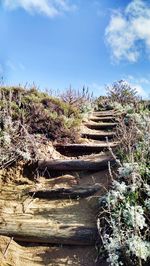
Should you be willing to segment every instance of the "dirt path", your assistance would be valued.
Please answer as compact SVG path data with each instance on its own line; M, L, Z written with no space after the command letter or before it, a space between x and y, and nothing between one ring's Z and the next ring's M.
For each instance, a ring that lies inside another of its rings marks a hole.
M55 145L56 150L61 154L61 158L40 160L35 167L39 174L38 182L29 182L26 184L17 186L12 183L2 186L0 200L0 210L1 214L0 223L0 255L1 265L23 266L34 265L46 265L55 266L74 265L83 266L106 265L106 262L96 262L97 256L95 246L98 236L96 225L96 217L98 209L99 197L105 194L110 182L108 171L108 160L113 166L114 160L109 152L105 137L107 136L109 140L109 146L113 149L117 144L113 140L116 124L116 114L112 111L104 111L90 114L81 128L81 139L79 144Z

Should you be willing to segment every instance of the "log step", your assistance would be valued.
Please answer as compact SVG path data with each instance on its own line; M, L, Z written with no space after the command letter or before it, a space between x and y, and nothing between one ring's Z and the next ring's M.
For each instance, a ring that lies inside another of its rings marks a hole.
M92 129L91 132L89 132L81 133L81 137L84 138L95 140L106 140L106 136L108 139L112 139L115 135L115 132L102 132L96 131L98 132L92 132Z
M107 157L106 159L106 155L103 159L103 157L99 159L94 160L90 159L81 159L63 160L39 160L37 164L38 169L43 171L44 170L51 171L55 170L53 171L98 171L103 169L107 169L108 165L108 161L110 161L112 165L113 164L115 163L113 158L111 157Z
M93 112L92 115L98 117L108 117L106 116L110 117L108 116L114 116L117 114L113 111L108 111L110 112L106 111L96 111L98 112Z
M94 153L98 153L105 150L108 150L108 146L106 142L102 142L98 141L96 143L92 143L74 144L57 144L55 145L55 149L62 154L68 156L75 157L83 155L91 154ZM115 148L117 145L117 143L113 142L109 142L111 148Z
M89 128L92 129L97 129L95 130L101 129L99 130L104 129L111 129L117 126L117 123L101 123L91 122L87 122L89 123L85 123L84 125Z
M74 246L65 246L61 247L57 246L42 246L36 245L24 246L19 244L12 240L8 237L4 236L0 236L0 256L1 266L40 266L42 265L49 266L94 266L99 265L99 263L95 263L95 258L96 260L97 255L95 247L81 246L78 247ZM5 255L4 254L8 245L9 247ZM107 265L100 264L102 266Z
M117 119L113 116L108 116L104 117L106 116L102 117L91 116L90 118L89 116L89 120L96 122L115 122L116 120Z
M91 196L100 190L100 186L95 184L96 185L90 186L74 186L71 188L60 188L54 189L50 188L38 189L33 189L29 191L29 195L35 197L33 198L39 197L37 198L54 199L74 199L83 198Z
M1 214L0 221L0 234L7 236L14 237L14 240L26 242L39 243L61 244L74 245L94 245L98 235L97 232L95 214L88 201L83 199L81 200L54 200L34 199L29 197L26 201L19 203L15 201L8 200L7 202L0 201Z

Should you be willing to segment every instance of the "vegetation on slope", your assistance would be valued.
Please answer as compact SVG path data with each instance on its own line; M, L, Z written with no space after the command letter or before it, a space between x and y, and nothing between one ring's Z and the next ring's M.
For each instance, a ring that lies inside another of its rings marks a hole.
M118 139L121 141L117 152L118 156L118 173L116 178L111 172L112 184L112 188L101 201L101 208L97 223L99 232L103 243L104 252L107 256L107 260L111 266L129 265L134 266L146 266L150 265L150 110L148 109L148 105L140 101L126 82L119 82L118 85L113 86L109 92L109 104L117 110L124 113L120 121L117 131Z
M0 87L0 139L1 149L0 164L2 167L22 157L24 160L36 159L37 152L36 148L37 136L39 140L43 138L51 141L64 142L76 142L78 139L78 127L81 121L83 109L83 106L87 106L90 101L89 93L83 89L82 93L76 93L70 88L59 98L39 91L34 87L27 90L21 87Z

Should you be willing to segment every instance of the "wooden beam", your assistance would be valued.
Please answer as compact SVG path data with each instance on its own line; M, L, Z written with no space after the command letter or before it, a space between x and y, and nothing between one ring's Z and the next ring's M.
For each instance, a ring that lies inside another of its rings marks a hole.
M81 137L84 138L90 139L93 140L105 140L106 142L106 136L108 139L112 139L115 135L115 132L95 132L97 133L93 132L84 132L86 133L81 133Z
M83 155L95 153L99 153L99 152L108 150L108 146L106 142L102 142L103 143L91 143L73 144L56 144L55 147L57 151L64 155L72 157L75 156L75 157ZM110 141L110 144L111 148L115 148L118 144L113 142L112 144ZM98 139L97 141L99 142ZM84 139L83 140L84 142Z
M93 112L92 115L95 116L101 117L108 116L113 116L117 114L113 111L96 111L98 112Z
M107 122L112 122L116 121L116 118L113 116L108 116L104 117L106 116L102 117L91 116L90 118L89 116L89 120L96 122L104 122L102 121Z
M37 189L33 189L29 191L29 195L35 197L33 198L39 197L37 198L54 199L74 199L83 198L91 196L100 190L100 186L98 185L94 185L92 186L74 186L71 188L54 188L56 189L51 188Z
M97 129L95 130L102 129L111 129L117 126L117 123L101 123L91 122L87 122L89 123L85 123L84 125L89 128L92 129Z
M78 247L74 246L49 246L51 245L46 246L34 245L34 243L29 245L24 245L24 246L19 244L14 241L12 241L5 256L3 254L6 248L10 241L10 238L5 236L0 236L0 265L3 266L39 266L43 265L50 266L66 266L70 265L74 266L93 265L95 264L95 259L97 256L95 247L81 246Z
M95 213L91 207L87 200L83 199L79 200L51 200L37 199L29 198L27 203L20 203L11 200L4 203L0 202L1 215L0 220L0 235L10 236L14 238L14 240L26 242L45 243L57 244L80 245L94 245L97 237L97 231L96 224Z
M38 169L41 170L45 170L45 169L49 171L55 170L56 171L97 171L102 169L106 169L108 166L108 162L109 160L111 164L113 164L115 163L113 158L109 157L105 159L93 160L85 160L81 159L69 160L39 160L38 163Z

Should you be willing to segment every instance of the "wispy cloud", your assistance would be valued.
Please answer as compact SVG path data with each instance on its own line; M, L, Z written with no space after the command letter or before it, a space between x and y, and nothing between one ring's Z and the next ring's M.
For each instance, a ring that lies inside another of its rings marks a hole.
M18 8L22 8L28 12L32 14L37 13L41 14L41 13L49 17L54 17L61 14L65 12L71 11L71 10L75 9L75 5L73 5L68 1L70 0L1 0L5 8L10 9L8 10L13 10Z
M131 82L137 83L140 84L150 85L150 77L135 77L131 75L127 75L126 78L128 80Z
M136 90L138 95L144 98L147 98L148 96L148 95L141 85L137 84L132 84L132 88L133 86Z
M11 71L15 72L16 71L24 71L25 70L25 66L20 62L15 63L17 62L14 63L11 59L8 59L5 63L6 68L7 68Z
M115 61L126 60L133 63L137 62L144 47L150 58L150 4L148 1L140 0L132 0L127 6L124 10L113 10L110 21L105 33L107 42L111 48L112 56Z
M148 97L148 93L146 89L145 88L150 85L150 80L149 78L141 77L138 78L131 75L127 75L125 79L130 83L132 87L136 88L137 93L138 95L144 97L142 98L146 98Z
M11 60L7 60L6 63L6 67L7 67L12 71L16 71L16 66Z

